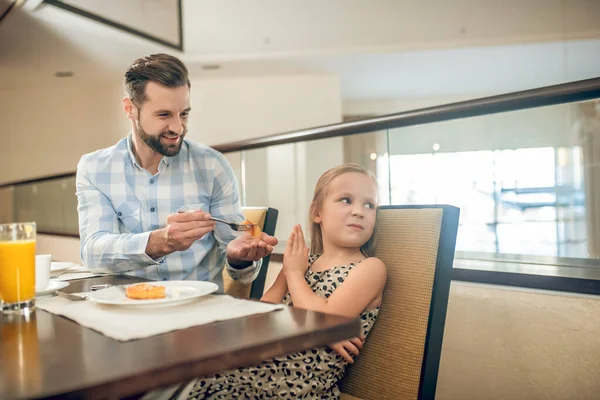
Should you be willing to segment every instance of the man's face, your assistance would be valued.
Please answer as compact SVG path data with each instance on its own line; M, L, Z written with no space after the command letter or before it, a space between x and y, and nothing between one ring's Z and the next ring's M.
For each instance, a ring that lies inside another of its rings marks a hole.
M171 88L149 81L146 87L146 100L139 108L134 105L134 109L137 108L137 119L134 119L135 131L147 146L156 152L164 156L174 156L178 154L183 143L183 139L187 132L187 125L189 113L191 109L189 103L190 91L187 85Z

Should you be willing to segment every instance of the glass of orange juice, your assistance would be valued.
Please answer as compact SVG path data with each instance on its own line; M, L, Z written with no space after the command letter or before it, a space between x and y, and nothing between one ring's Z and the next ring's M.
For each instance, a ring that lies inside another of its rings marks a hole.
M17 314L26 315L31 313L35 308L35 263L36 229L35 222L24 223L0 224L0 290L1 312L7 314Z

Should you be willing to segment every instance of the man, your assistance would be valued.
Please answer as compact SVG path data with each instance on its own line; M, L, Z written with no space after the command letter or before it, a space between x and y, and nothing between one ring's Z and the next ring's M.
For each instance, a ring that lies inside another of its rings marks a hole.
M224 264L231 278L248 284L257 276L263 257L271 253L278 240L263 233L260 240L235 233L226 225L209 220L211 216L233 222L243 222L235 175L223 155L208 147L185 139L190 111L190 83L186 66L177 58L164 54L156 54L136 60L126 72L124 83L126 96L122 100L123 108L132 125L132 131L114 146L82 156L78 165L76 177L82 260L93 271L119 272L156 280L195 280L212 281L222 286L221 272Z

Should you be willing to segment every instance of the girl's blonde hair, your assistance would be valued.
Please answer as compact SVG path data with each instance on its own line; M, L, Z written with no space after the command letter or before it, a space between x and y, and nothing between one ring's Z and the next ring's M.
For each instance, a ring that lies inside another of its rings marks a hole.
M310 208L309 222L310 246L310 250L311 254L321 254L323 251L323 238L320 224L313 221L322 206L323 201L327 195L327 191L328 187L334 178L346 173L361 173L366 175L372 179L377 187L377 181L375 175L371 172L358 164L348 163L334 167L323 173L317 182ZM368 241L362 245L360 250L364 256L369 257L374 256L375 248L375 239L378 226L377 217L376 219L375 226L372 234Z

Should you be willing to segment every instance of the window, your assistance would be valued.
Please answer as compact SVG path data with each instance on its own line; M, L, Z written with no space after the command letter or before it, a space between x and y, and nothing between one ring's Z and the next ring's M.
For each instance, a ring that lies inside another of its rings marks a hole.
M546 148L401 155L390 156L391 186L391 204L452 204L461 208L460 226L457 241L457 250L578 257L587 257L586 227L583 182L580 164L580 149L576 147Z

